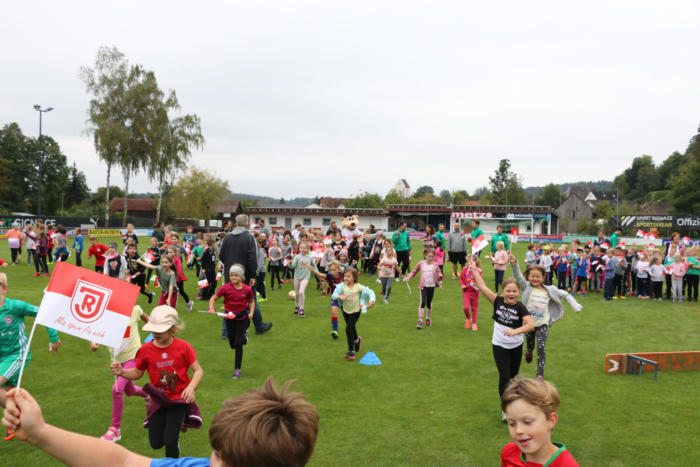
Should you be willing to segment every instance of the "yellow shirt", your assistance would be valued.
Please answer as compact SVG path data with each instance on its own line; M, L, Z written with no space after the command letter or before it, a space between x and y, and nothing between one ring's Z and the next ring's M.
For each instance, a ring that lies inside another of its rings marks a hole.
M535 326L549 325L550 315L548 307L550 298L547 289L533 288L528 300L526 306L531 315L533 322Z
M360 297L362 289L361 285L356 283L354 286L349 288L344 284L343 289L343 295L348 297L343 303L343 311L348 314L356 313L360 311Z
M141 342L138 327L138 323L143 311L140 306L136 305L132 310L132 314L127 327L125 333L121 346L116 351L116 355L112 360L122 363L135 358L137 351L141 346Z

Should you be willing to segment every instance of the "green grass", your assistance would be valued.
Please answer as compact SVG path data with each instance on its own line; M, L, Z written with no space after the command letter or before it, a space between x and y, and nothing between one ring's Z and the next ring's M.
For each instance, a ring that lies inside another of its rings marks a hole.
M220 320L201 313L186 313L182 302L177 306L187 325L181 337L193 345L205 375L196 397L204 416L204 429L187 432L180 437L183 456L209 456L207 427L223 400L262 384L270 374L279 382L298 378L294 388L305 393L321 413L320 434L310 465L497 465L501 448L510 440L506 426L501 423L497 386L498 378L491 351L492 322L490 305L481 299L478 333L465 329L459 285L448 277L436 293L432 328L416 331L417 280L412 281L413 296L409 298L405 284L395 283L390 305L379 303L359 320L358 329L364 340L361 354L373 350L384 363L380 366L366 366L345 360L344 323L340 323L341 339L331 340L328 299L311 289L308 294L306 320L297 319L287 298L289 285L270 293L268 302L261 305L264 318L275 323L271 332L263 336L253 335L245 350L242 380L231 380L233 353L220 338ZM602 362L606 353L653 351L698 350L700 319L698 304L633 300L605 302L599 293L580 299L584 309L579 315L567 308L564 318L550 330L545 376L558 386L563 400L553 440L564 442L581 465L639 466L688 465L700 457L700 445L697 441L700 372L663 372L655 382L652 375L604 375ZM103 434L110 422L112 382L106 348L91 354L87 342L62 334L63 346L55 357L47 353L47 334L41 329L35 333L32 361L25 374L25 386L40 401L47 421L67 429L95 436ZM150 449L142 423L145 411L140 398L126 398L121 444L134 451L156 458L165 454ZM32 278L33 269L23 265L7 268L10 287L9 296L38 304L49 278ZM2 466L58 465L32 446L15 441L0 443ZM360 282L378 291L376 280L363 274ZM195 295L194 272L188 271L187 291ZM534 376L535 366L522 363L522 375ZM487 284L492 284L493 270L484 266ZM0 257L9 260L9 251L3 241ZM524 258L524 245L517 244L516 256ZM205 302L198 302L194 309L205 309ZM420 257L415 243L413 257ZM138 302L148 310L144 297Z

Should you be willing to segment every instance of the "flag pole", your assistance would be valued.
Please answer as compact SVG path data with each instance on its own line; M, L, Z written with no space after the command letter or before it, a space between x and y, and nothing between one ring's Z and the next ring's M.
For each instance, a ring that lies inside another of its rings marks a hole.
M30 349L30 345L34 334L37 323L37 319L35 317L26 347L22 360L22 364L20 368L20 372L18 378L17 389L20 389L24 369L26 364L26 360Z

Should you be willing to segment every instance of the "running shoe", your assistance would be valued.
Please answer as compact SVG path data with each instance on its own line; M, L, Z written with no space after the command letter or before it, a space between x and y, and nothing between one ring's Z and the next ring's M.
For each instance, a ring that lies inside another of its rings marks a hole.
M299 309L298 316L299 314L299 318L304 318L305 316L304 309Z
M353 351L349 351L343 356L347 359L351 360L355 360L355 355Z
M429 327L431 326L431 322L430 318L427 318L426 321L426 326Z
M471 328L473 331L477 331L478 329L478 327L476 323L473 323L471 327Z
M468 317L465 321L465 327L464 325L465 329L466 329L470 328L471 324L471 321Z
M240 369L235 369L233 375L233 379L240 379L241 375L241 373Z
M110 426L105 434L100 437L100 439L105 440L111 442L116 442L120 440L121 440L121 438L120 429L116 428L117 427Z
M338 339L338 332L335 330L334 329L331 333L332 338L334 339Z
M363 337L359 336L358 337L354 344L354 348L356 352L358 352L360 351L362 338Z
M418 329L422 329L423 325L422 320L418 320L416 327Z
M533 358L533 352L531 351L526 351L525 356L525 360L527 363L531 363Z

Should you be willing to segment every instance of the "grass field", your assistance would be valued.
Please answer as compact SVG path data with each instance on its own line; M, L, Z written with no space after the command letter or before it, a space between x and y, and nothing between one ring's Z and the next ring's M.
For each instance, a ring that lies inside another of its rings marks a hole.
M380 302L359 320L358 329L364 340L360 357L371 349L383 362L382 366L367 366L345 360L344 323L340 323L341 339L331 340L329 301L311 288L307 295L307 317L301 320L292 313L293 303L286 298L290 285L268 293L269 300L261 305L264 319L275 324L270 332L262 336L253 335L245 349L242 379L232 381L233 353L220 338L221 320L204 314L185 312L182 300L177 307L187 326L180 337L193 344L205 375L196 397L204 416L204 429L186 432L180 437L182 456L210 456L207 427L223 400L260 385L272 374L279 383L297 378L294 388L305 393L321 413L319 438L310 464L319 466L428 465L498 466L500 449L509 441L507 427L501 422L497 387L498 377L491 351L491 307L481 298L478 333L465 329L459 283L448 278L436 293L432 327L416 331L417 279L412 280L413 296L409 298L405 284L396 283L388 306ZM584 307L580 315L567 308L564 318L550 330L545 377L557 385L563 401L553 439L564 443L582 466L646 466L697 465L700 461L697 420L700 409L700 372L663 372L655 382L652 375L604 375L604 354L622 352L700 350L700 308L697 303L660 303L633 299L605 302L598 293L579 299ZM32 347L33 355L22 384L39 400L48 423L97 437L104 433L110 422L112 378L107 348L90 353L87 342L62 334L63 346L56 356L48 354L46 331L37 329ZM126 398L121 445L147 456L164 456L150 448L143 428L144 408L141 398ZM6 269L11 287L7 296L38 304L49 278L31 278L34 269L24 264ZM0 466L46 466L58 464L28 444L0 441ZM360 282L380 292L374 277L362 275ZM194 271L188 271L187 292L195 296ZM522 375L535 376L535 365L522 362ZM486 284L492 284L493 268L484 265ZM2 242L0 257L10 260L6 242ZM524 244L514 247L517 257L524 258ZM419 258L418 243L414 244L413 258ZM149 309L143 296L138 301L145 310ZM195 309L206 309L205 302L197 302Z

